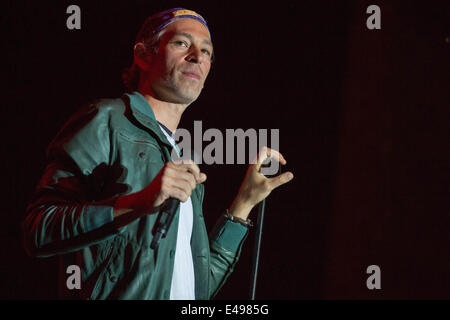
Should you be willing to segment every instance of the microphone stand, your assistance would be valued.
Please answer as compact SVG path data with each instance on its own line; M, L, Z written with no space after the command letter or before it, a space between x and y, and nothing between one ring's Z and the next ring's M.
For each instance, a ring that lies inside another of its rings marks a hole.
M254 246L252 263L251 280L250 299L255 301L255 296L257 277L258 268L260 251L262 235L263 222L264 218L265 204L265 198L258 205L258 212L257 219L256 232Z
M260 251L262 238L262 233L264 216L266 199L263 199L258 205L258 210L256 226L256 230L254 246L252 262L251 280L250 297L251 300L255 300L256 287L257 277L259 262ZM281 172L281 168L279 165L276 175L279 175ZM264 167L264 164L261 166Z

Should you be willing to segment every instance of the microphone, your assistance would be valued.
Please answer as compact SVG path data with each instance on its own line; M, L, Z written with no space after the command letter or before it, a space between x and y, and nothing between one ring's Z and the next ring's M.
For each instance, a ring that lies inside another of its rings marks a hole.
M158 247L161 238L165 238L175 215L180 202L178 199L172 198L165 200L164 209L159 216L159 220L155 223L154 232L154 236L151 243L150 248L154 250Z
M178 199L172 198L168 198L164 204L164 208L155 224L153 231L154 231L154 236L151 243L150 248L154 250L158 247L161 238L165 238L175 215L180 202ZM195 151L191 149L190 158L195 162ZM172 156L173 158L180 159L178 155ZM157 122L161 125L163 124Z

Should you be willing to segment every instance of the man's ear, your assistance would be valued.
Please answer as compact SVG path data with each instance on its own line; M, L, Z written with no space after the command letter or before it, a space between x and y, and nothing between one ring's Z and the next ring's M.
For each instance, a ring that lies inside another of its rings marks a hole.
M150 56L147 52L145 45L141 42L139 42L135 44L134 49L134 63L141 69L145 71L149 69L150 65L150 61L151 57Z

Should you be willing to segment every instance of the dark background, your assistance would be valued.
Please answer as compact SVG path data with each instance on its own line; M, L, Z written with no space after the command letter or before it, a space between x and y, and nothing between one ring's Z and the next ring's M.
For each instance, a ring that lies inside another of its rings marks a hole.
M44 149L71 114L85 103L100 97L119 97L124 89L121 83L121 70L131 64L134 37L145 18L156 11L178 6L195 10L205 17L212 33L216 59L202 95L185 113L180 127L192 129L194 120L203 120L203 131L209 128L280 129L280 150L288 162L286 169L294 171L294 180L271 194L267 200L257 295L257 299L449 299L450 269L448 161L450 8L447 1L302 1L249 2L135 1L9 1L2 15L3 92L2 99L2 198L0 237L0 299L55 299L55 258L32 260L25 255L21 243L20 225L28 201L45 165ZM208 229L231 202L245 173L247 165L202 165L201 169L208 174L204 207ZM254 231L251 231L236 269L217 298L222 299L246 299L248 294ZM381 30L367 30L366 7L376 3L381 9ZM66 9L71 3L81 6L81 30L68 30ZM381 290L368 290L366 268L373 263L381 268Z

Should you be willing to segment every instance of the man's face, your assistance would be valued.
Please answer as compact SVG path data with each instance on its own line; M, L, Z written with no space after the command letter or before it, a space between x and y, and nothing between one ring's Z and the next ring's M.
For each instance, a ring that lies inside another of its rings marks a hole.
M170 24L164 29L158 49L157 53L150 56L150 67L147 74L150 85L153 91L159 99L172 103L189 104L196 100L200 93L203 87L211 66L211 60L213 49L207 28L199 22L192 19L180 19Z

